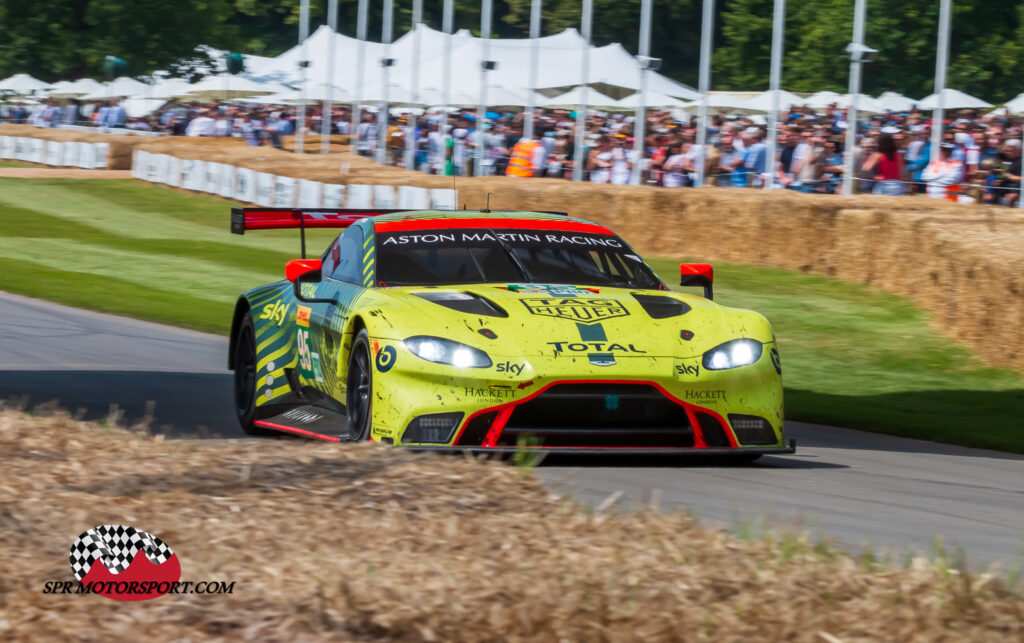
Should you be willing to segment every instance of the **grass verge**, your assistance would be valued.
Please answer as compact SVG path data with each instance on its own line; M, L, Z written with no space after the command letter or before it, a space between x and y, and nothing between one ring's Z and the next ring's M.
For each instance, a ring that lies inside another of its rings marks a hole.
M234 202L208 196L193 195L130 180L0 179L0 289L84 307L226 334L233 300L244 288L281 279L285 261L298 255L298 239L294 231L270 231L238 237L228 232L228 209ZM1024 402L1024 377L1012 370L987 367L971 352L930 328L928 317L908 299L823 277L767 268L722 264L716 266L716 299L723 304L758 310L773 322L782 347L788 418L1024 453L1024 435L1018 413ZM671 284L678 272L676 263L654 259L653 264ZM334 236L328 231L311 231L309 246L315 253Z
M797 536L739 539L701 525L685 514L664 515L651 511L622 516L587 511L558 498L512 467L359 444L324 451L322 444L280 440L272 450L250 442L166 441L73 421L65 416L35 417L8 410L0 414L0 452L5 453L0 485L6 492L0 519L0 551L6 552L0 590L0 635L6 640L106 640L136 637L141 628L156 639L413 641L548 640L876 641L885 640L1011 641L1024 637L1024 602L1013 585L996 573L974 574L943 561L911 560L906 567L879 562L875 556L853 557ZM234 583L230 595L175 594L127 606L98 597L43 594L44 582L73 580L67 555L74 538L94 525L127 523L160 537L181 560L182 580Z

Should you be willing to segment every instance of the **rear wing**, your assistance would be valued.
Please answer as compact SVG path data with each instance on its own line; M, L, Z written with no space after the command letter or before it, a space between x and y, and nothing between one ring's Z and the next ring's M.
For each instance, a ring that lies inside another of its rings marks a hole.
M404 209L305 209L283 208L248 208L232 207L231 212L231 233L242 235L248 230L289 229L299 229L301 233L302 257L306 257L305 229L310 228L335 228L344 229L363 218L367 217L409 211Z

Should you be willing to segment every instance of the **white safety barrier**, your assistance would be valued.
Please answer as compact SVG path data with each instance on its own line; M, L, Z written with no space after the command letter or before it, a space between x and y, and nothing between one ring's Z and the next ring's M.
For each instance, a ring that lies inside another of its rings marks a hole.
M281 176L220 163L195 160L134 150L132 154L132 177L142 180L212 194L246 203L267 207L386 209L400 209L419 210L432 209L457 210L457 191L450 189L429 189L412 186L366 185L357 184L343 185ZM99 150L96 146L105 144L69 143L59 152L46 147L43 152L48 162L94 167L97 162L106 163L106 149ZM0 137L0 158L16 158L33 154L31 138L22 143L17 137ZM98 162L93 155L101 151L103 155Z
M304 179L299 179L298 184L298 192L297 196L296 207L301 208L318 208L322 207L322 184L318 182Z
M16 160L47 165L53 167L63 166L90 169L106 169L109 150L109 143L66 142L50 141L28 137L0 136L0 159Z
M412 210L426 210L430 208L430 192L426 189L413 186L398 186L398 208Z
M348 195L347 202L345 207L356 209L368 209L373 207L373 186L358 184L349 184L347 191Z

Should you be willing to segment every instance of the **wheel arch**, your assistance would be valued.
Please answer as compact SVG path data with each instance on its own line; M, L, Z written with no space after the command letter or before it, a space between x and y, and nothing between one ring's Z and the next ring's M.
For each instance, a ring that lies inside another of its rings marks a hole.
M245 296L241 296L237 301L235 307L232 322L229 342L228 359L228 370L234 369L234 356L237 342L238 334L244 316L251 311L251 305L249 301Z

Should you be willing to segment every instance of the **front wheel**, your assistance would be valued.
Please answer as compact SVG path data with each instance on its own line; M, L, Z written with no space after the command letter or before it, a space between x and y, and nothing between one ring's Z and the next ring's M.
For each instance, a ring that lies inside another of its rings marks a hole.
M372 391L373 377L370 345L367 331L363 328L357 335L353 343L349 358L346 399L346 408L349 430L349 440L359 441L368 439L372 422Z

